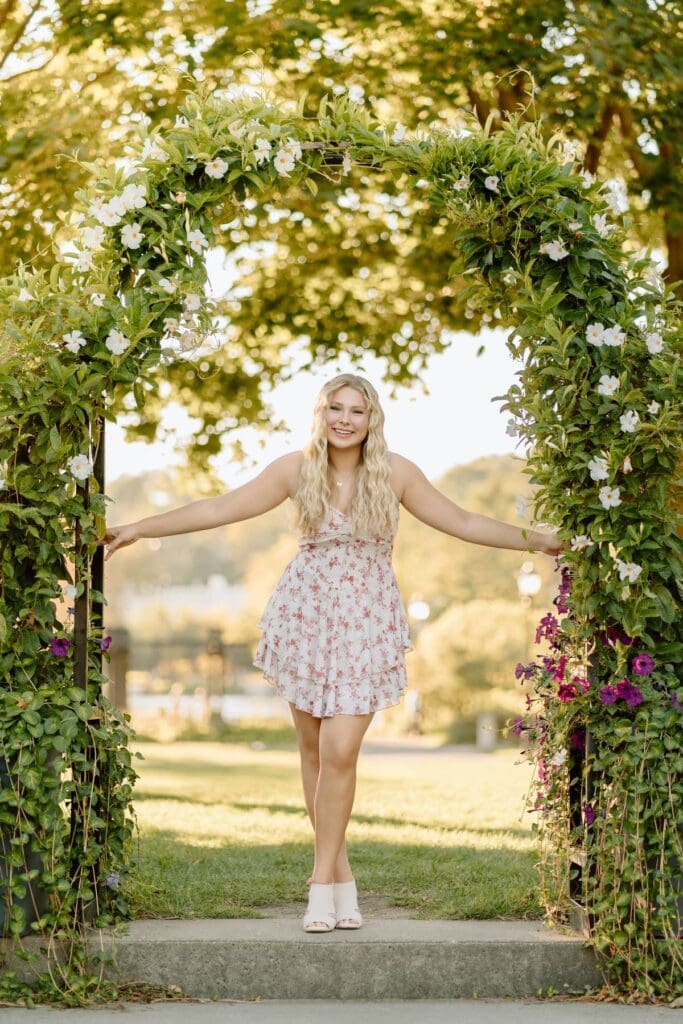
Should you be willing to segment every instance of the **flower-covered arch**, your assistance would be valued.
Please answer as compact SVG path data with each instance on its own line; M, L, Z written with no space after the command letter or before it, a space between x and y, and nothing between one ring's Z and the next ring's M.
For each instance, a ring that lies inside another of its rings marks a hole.
M303 184L315 195L320 174L346 176L356 165L381 166L407 178L453 225L453 261L443 278L461 275L469 313L512 327L507 346L525 365L503 400L516 432L528 442L527 473L538 488L534 507L568 541L555 613L543 617L536 635L549 652L515 672L523 685L528 679L527 710L511 727L526 737L538 770L536 800L543 843L543 894L550 916L562 917L572 851L581 848L592 868L583 872L581 894L611 982L660 995L680 985L680 910L675 889L680 854L682 646L678 635L681 541L673 488L681 445L676 418L680 353L679 306L645 255L624 252L627 226L618 196L579 168L572 149L557 136L545 142L536 126L513 118L495 135L472 122L471 130L407 133L403 125L382 126L346 96L323 102L315 118L261 96L222 98L203 93L190 95L174 127L145 136L130 165L93 167L94 183L72 216L73 244L47 274L22 267L0 284L4 318L0 372L1 695L0 730L3 741L3 821L18 849L31 821L31 854L40 860L32 876L20 856L2 885L9 901L9 933L19 938L26 927L20 899L28 881L37 877L47 898L38 928L75 936L87 921L107 924L128 912L120 884L128 869L133 781L126 722L102 696L101 656L109 644L101 629L101 576L92 575L104 529L107 496L100 489L104 426L117 388L132 392L139 407L171 361L188 358L217 327L206 287L205 255L226 209L264 191ZM57 618L57 601L75 598L76 620ZM583 794L584 815L574 815L577 779Z

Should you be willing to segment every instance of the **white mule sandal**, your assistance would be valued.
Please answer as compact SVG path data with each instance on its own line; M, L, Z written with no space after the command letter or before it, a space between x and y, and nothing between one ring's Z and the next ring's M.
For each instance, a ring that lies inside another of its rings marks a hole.
M340 883L334 883L334 900L337 923L336 927L340 929L356 929L362 926L363 920L358 904L357 890L355 879Z
M303 929L308 932L325 932L334 930L336 923L336 916L334 902L334 883L320 883L312 882L309 887L308 905L303 921Z

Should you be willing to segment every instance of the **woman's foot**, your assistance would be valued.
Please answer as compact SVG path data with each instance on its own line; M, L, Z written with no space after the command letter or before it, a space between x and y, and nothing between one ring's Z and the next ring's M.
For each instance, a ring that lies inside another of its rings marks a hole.
M336 917L336 927L342 929L356 929L362 926L363 920L358 904L357 891L355 880L351 880L339 883L334 883L334 901Z
M308 904L303 921L303 929L308 932L323 932L335 930L336 918L334 898L334 891L335 887L333 882L325 883L311 881L308 898Z

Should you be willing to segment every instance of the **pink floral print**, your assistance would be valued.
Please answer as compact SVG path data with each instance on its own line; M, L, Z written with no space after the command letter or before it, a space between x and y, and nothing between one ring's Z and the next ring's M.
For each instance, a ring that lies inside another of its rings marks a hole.
M253 663L283 698L318 718L339 714L363 714L397 704L407 685L404 652L413 649L406 617L391 560L394 538L353 538L350 518L334 507L313 537L300 537L298 552L285 568L257 626L263 630Z

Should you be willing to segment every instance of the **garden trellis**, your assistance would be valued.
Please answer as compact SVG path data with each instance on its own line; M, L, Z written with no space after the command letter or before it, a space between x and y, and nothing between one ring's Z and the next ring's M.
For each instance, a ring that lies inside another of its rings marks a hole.
M503 401L527 445L527 473L538 487L533 508L567 540L561 602L538 626L550 653L518 673L534 682L528 712L517 724L536 762L543 897L550 917L564 919L571 851L581 844L592 865L583 894L591 914L591 937L611 984L655 996L681 990L680 914L676 889L681 857L681 747L680 518L675 501L679 455L680 305L646 254L625 252L627 223L610 188L582 170L560 135L544 141L538 126L512 117L498 133L473 122L467 131L388 129L346 96L324 99L315 117L266 95L221 96L204 91L190 94L174 126L145 135L128 164L93 166L93 185L71 216L72 242L47 273L24 267L0 283L3 316L0 374L0 534L2 538L0 612L0 732L5 770L0 803L6 868L2 881L7 931L19 944L28 924L22 901L30 884L40 888L47 901L32 930L70 938L75 951L87 925L107 925L129 913L124 891L131 858L133 772L127 722L102 695L102 548L107 499L103 474L104 423L113 417L113 395L131 392L139 408L173 360L191 361L209 335L220 339L223 326L207 293L206 253L227 213L249 200L302 185L315 195L320 177L340 182L357 166L382 168L417 190L448 222L454 253L443 280L461 277L461 298L475 314L512 328L507 347L525 364ZM569 781L582 730L589 730L597 753L591 762L600 782L578 823L569 812ZM54 984L71 992L84 969L76 952ZM75 617L58 618L56 601L74 598ZM39 858L40 866L26 870L26 851ZM597 667L588 679L588 656Z

